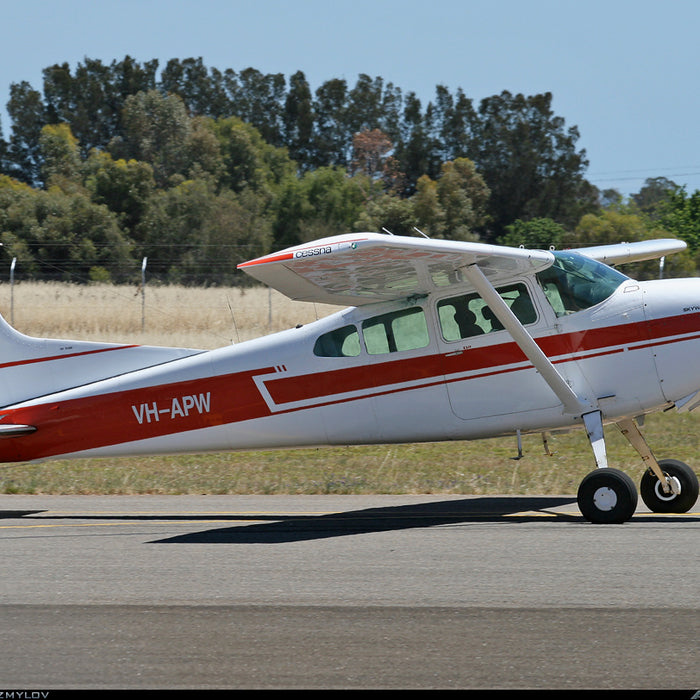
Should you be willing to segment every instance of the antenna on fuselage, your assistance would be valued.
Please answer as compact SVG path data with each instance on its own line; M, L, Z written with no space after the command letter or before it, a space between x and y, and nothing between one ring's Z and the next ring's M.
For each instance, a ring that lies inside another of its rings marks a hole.
M416 227L414 225L414 230L424 237L429 239L430 237L426 234Z
M393 236L394 234L390 231L384 227L382 227L382 231L387 234Z

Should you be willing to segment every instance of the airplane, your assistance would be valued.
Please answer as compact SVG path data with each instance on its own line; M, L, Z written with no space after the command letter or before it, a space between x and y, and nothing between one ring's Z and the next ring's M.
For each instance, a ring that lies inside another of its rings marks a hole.
M663 239L556 251L367 232L327 237L241 263L238 268L293 299L343 307L325 318L264 337L210 350L99 343L27 337L0 320L0 462L16 462L54 459L287 448L332 445L455 441L583 429L590 443L595 467L579 484L576 500L583 517L592 523L625 523L635 514L639 494L632 477L608 464L604 427L616 425L638 453L644 467L638 491L651 512L686 513L698 499L698 479L691 467L676 459L657 460L639 429L646 414L669 409L693 410L700 400L700 279L633 280L614 267L622 263L662 258L687 247L681 240Z

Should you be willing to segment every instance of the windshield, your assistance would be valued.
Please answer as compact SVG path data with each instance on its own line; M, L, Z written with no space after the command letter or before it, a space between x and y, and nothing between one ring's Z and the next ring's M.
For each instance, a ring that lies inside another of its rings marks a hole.
M569 251L558 251L553 253L556 259L551 267L536 275L544 291L557 316L564 316L595 305L607 299L628 278L618 271L591 258Z

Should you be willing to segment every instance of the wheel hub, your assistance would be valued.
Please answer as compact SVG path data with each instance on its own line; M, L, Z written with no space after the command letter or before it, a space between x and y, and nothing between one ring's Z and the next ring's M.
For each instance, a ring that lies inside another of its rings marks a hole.
M670 501L676 498L681 492L681 485L678 477L665 475L671 491L667 492L664 489L664 485L658 479L654 487L657 498L663 501Z
M594 503L598 510L608 512L614 509L617 503L618 499L616 492L612 489L608 487L601 487L596 489L593 496Z

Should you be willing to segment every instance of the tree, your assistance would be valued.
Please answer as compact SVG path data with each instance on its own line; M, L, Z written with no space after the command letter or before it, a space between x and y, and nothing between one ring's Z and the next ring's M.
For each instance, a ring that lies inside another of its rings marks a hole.
M146 213L149 200L155 193L156 185L151 166L146 162L134 160L114 160L108 152L94 150L83 165L84 185L95 203L104 205L118 217L120 225L135 240L137 227Z
M240 278L236 271L236 265L245 260L268 252L271 232L270 223L258 207L258 200L253 197L239 196L229 191L217 194L205 180L188 180L166 190L160 190L149 199L147 210L138 226L139 254L148 257L150 271L168 283L192 284L231 283Z
M693 256L700 253L700 190L696 190L689 196L684 187L677 188L673 191L668 193L667 201L659 207L659 224L687 243Z
M393 156L393 145L388 136L378 129L366 129L356 134L353 139L353 155L349 174L363 174L371 180L381 182L385 189L397 193L403 189L403 177L398 168L398 162Z
M595 189L586 182L583 176L588 163L585 152L575 150L579 135L576 127L565 128L564 119L555 115L551 109L552 95L548 93L528 97L505 92L482 100L474 118L471 158L491 190L489 207L490 221L486 236L490 241L503 235L507 225L519 219L551 218L565 225L573 225L586 211L593 211L596 205Z
M473 138L472 130L475 123L475 113L472 101L466 97L460 88L457 92L456 100L444 85L437 85L436 92L434 114L434 143L441 161L445 162L461 157L470 157Z
M277 148L267 143L256 128L236 117L228 117L211 122L210 126L218 141L222 160L222 173L219 181L222 187L227 187L238 193L248 187L260 194L272 196L272 192L287 179L295 175L296 169L285 148Z
M404 196L411 196L415 191L415 187L418 180L422 175L427 175L433 179L438 178L440 166L442 162L434 147L435 143L432 136L433 128L433 109L431 104L423 113L421 100L413 93L409 93L406 97L402 116L400 140L396 145L396 157L399 163L399 169L406 175L406 186L404 190Z
M217 140L207 121L201 118L190 118L182 99L175 95L164 97L157 91L153 90L146 93L138 93L127 98L123 115L124 136L110 141L109 150L115 158L132 159L148 162L152 167L155 180L159 187L166 187L173 176L188 177L194 173L209 173L217 178L221 173L222 161Z
M637 194L631 194L631 199L639 209L639 210L653 218L657 218L660 210L666 203L670 201L674 192L678 189L678 185L672 181L664 177L658 177L654 178L647 178L644 185Z
M332 165L347 166L352 136L345 127L347 106L347 84L345 80L339 79L333 79L325 82L316 90L314 104L315 125L313 140L313 153L309 165L313 167L320 167Z
M422 175L418 180L415 193L410 199L416 227L433 237L444 237L446 226L445 224L446 214L440 203L437 182L426 175Z
M233 114L256 128L267 142L274 146L284 146L284 128L283 121L286 81L282 74L270 74L266 75L253 68L247 68L238 75L238 89L236 100L232 102Z
M368 194L373 184L364 176L360 175L349 177L344 169L336 167L322 167L306 173L300 178L289 178L283 185L276 200L276 217L274 227L274 239L275 247L284 247L321 237L343 233L351 231L366 205Z
M43 279L85 282L89 280L94 269L107 270L114 281L124 281L130 273L129 245L119 227L116 216L105 207L94 203L83 193L66 193L55 187L49 191L0 186L0 228L3 232L3 242L11 253L22 261L22 268L28 276Z
M478 237L474 232L486 222L486 210L490 192L481 175L477 173L473 162L465 157L442 164L441 173L437 183L438 198L445 213L445 233L447 238L458 240L474 240Z
M547 219L572 230L583 214L600 210L601 203L613 209L622 207L585 181L586 153L577 149L578 130L553 113L550 93L528 97L504 92L481 101L477 109L460 88L454 93L438 84L433 101L423 105L416 95L363 72L351 87L343 78L326 81L313 94L303 72L294 72L287 83L282 74L265 74L251 67L241 71L208 69L201 58L171 59L156 81L157 61L139 63L129 57L107 64L87 57L73 69L65 62L44 69L43 96L26 82L12 86L10 104L11 134L5 143L0 133L0 171L35 186L86 197L95 205L107 207L119 229L140 245L157 230L163 233L166 214L179 217L176 203L191 213L193 239L209 229L215 211L218 222L249 220L256 230L273 227L276 244L291 244L313 237L370 225L411 233L415 225L436 237L495 240L507 233L530 234L528 223ZM652 185L668 189L658 178L639 194L646 199ZM689 231L689 225L677 211L675 225ZM183 225L179 231L189 246L189 235Z
M297 71L290 79L290 87L285 100L283 120L284 126L284 140L291 158L299 163L302 170L308 169L311 157L313 129L313 110L311 92L307 81L303 72Z
M354 226L354 230L363 231L380 231L385 230L391 232L391 234L409 236L415 235L416 218L413 203L410 199L401 198L390 194L384 193L375 197L364 206Z
M32 89L28 82L24 81L18 84L12 83L10 90L10 99L7 105L7 109L13 124L9 144L8 152L9 170L8 174L31 185L38 185L41 181L41 161L39 141L42 129L46 122L45 110L40 93Z
M8 158L9 144L5 140L3 136L2 123L0 119L0 177L4 174L9 174L9 170L10 168Z
M566 229L560 224L548 218L539 218L526 221L519 220L506 227L506 233L498 240L498 244L516 247L522 246L529 249L539 249L546 250L551 247L560 248L567 235Z
M412 205L417 227L432 238L444 238L452 240L478 240L476 229L484 224L489 196L489 191L483 179L476 171L473 162L465 158L459 158L442 164L439 178L435 181L425 174L418 180L416 192L410 199Z
M106 65L99 60L86 58L83 63L78 63L73 74L67 63L53 65L43 70L43 85L47 124L67 123L81 145L82 153L84 157L94 148L105 148L111 139L121 134L121 116L126 98L130 95L155 89L155 75L158 64L157 59L141 65L127 55L123 60Z
M169 60L161 75L159 86L160 91L165 95L171 94L178 95L184 102L191 116L208 116L216 118L230 114L231 108L231 103L226 93L223 78L220 72L215 70L208 71L201 58L188 58L183 60L173 59Z
M573 247L585 247L669 237L669 232L643 216L622 211L607 210L598 215L590 214L583 216L573 235L566 238L563 244ZM694 274L695 267L691 256L686 250L668 257L665 262L664 274L669 277L678 276L684 277ZM634 279L651 279L659 276L659 261L655 261L625 265L623 271Z
M351 134L378 128L383 125L384 103L384 83L381 77L372 78L366 74L360 74L354 87L349 91L348 96L347 108L344 113L345 118L344 125L345 129Z
M42 177L47 187L56 186L67 192L78 190L81 186L81 162L78 142L67 124L59 124L57 125L46 125L42 130L39 143L43 161L42 166Z

